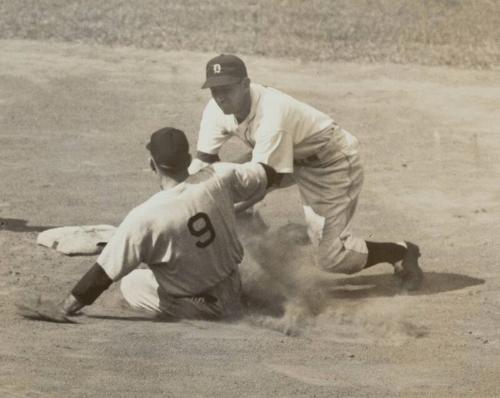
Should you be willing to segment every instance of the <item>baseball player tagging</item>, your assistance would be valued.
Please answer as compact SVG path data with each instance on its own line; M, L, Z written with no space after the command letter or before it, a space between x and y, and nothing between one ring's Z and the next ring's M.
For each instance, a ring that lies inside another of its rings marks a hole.
M218 153L223 144L231 137L236 137L252 148L252 160L272 167L278 174L278 181L287 175L292 176L299 189L303 203L308 232L312 241L318 248L318 264L328 272L354 273L372 265L383 262L395 264L401 261L403 269L403 288L410 290L415 289L421 284L423 274L418 264L419 248L410 242L395 243L389 242L383 243L366 241L352 234L352 222L363 180L363 170L359 150L359 142L354 136L342 128L326 114L275 89L250 82L245 65L241 59L233 55L223 55L210 59L206 67L206 80L203 87L211 90L212 98L205 107L200 125L197 159L192 164L189 170L194 171L205 165L219 160Z

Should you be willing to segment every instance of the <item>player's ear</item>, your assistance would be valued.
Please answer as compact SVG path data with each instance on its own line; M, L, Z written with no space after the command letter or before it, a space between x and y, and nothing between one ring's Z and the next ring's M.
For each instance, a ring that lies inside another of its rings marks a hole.
M150 167L152 171L156 172L156 167L153 160L150 157L150 162L149 160Z

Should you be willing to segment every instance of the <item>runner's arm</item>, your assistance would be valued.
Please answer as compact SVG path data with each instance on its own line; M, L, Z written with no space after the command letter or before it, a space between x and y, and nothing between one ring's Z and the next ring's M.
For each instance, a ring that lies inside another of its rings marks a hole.
M100 265L96 262L80 280L79 280L63 303L63 310L66 315L70 315L75 313L85 306L93 303L113 282L108 276Z

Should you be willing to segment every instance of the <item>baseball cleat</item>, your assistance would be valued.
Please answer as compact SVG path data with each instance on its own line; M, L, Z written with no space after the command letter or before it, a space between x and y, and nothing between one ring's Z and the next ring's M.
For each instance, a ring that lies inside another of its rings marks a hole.
M407 252L401 263L402 267L400 274L402 281L402 289L406 291L412 291L417 290L420 286L423 280L423 272L418 263L418 259L420 256L420 251L418 246L410 242L406 242L407 248Z

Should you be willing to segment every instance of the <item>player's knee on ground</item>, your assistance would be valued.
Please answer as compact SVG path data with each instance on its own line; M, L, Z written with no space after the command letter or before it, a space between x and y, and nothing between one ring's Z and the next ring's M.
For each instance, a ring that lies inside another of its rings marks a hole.
M144 310L157 313L160 312L160 301L158 293L158 285L151 270L144 269L137 269L121 279L120 288L121 292L124 298L133 309Z
M318 258L318 264L320 268L324 271L332 273L337 273L350 275L358 272L363 268L352 268L349 264L337 263L333 263L327 258Z
M332 242L322 241L319 247L318 254L318 265L322 270L333 273L350 274L356 273L362 270L366 264L367 254L366 244L361 244L361 240L357 238L352 238L350 242L339 238Z

